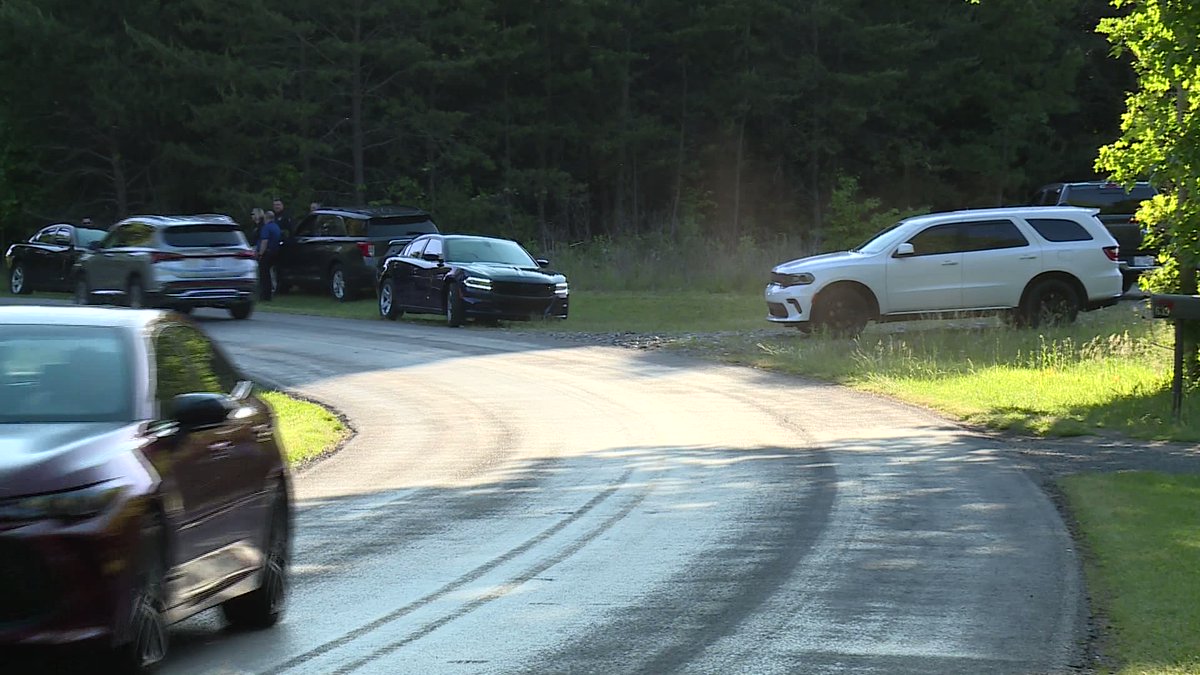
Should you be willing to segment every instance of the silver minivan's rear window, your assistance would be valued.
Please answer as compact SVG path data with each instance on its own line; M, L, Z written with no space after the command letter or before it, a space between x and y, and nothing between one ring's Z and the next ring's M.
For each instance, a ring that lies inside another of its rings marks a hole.
M235 247L247 245L245 237L237 227L232 225L206 224L191 225L168 227L163 232L163 238L166 244L173 247L187 248L192 247Z

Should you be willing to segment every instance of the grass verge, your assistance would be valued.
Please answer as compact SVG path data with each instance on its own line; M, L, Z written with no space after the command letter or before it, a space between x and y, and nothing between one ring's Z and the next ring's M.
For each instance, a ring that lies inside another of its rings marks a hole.
M1168 674L1200 674L1200 493L1200 476L1145 473L1121 473L1067 477L1061 482L1087 547L1087 574L1092 595L1111 627L1108 650L1117 661L1119 675Z
M288 462L292 467L302 466L320 457L333 449L349 435L349 430L335 414L321 405L298 399L277 391L264 391L259 394L273 410L277 418L279 431Z

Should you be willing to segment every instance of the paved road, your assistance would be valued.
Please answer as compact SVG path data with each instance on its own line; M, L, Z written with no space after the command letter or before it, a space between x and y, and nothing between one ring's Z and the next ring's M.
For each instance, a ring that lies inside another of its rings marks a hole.
M200 313L201 321L247 371L341 408L359 432L341 453L297 476L299 507L292 601L283 624L261 633L227 633L214 612L179 625L165 673L735 673L1038 673L1067 671L1082 660L1079 650L1086 617L1076 554L1054 507L994 440L976 437L922 411L833 387L634 350L531 341L488 330L259 314L245 323Z

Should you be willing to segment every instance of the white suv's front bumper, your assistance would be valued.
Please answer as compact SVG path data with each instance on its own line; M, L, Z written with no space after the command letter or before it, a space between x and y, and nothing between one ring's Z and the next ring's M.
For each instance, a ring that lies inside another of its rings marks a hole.
M787 324L806 323L810 321L813 297L815 293L813 284L789 286L785 287L775 283L769 283L766 288L764 294L768 309L767 321Z

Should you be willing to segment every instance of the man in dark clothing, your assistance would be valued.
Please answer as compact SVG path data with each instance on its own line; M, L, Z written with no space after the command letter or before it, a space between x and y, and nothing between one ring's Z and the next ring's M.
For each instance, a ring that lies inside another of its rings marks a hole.
M275 197L273 201L273 210L275 214L275 219L279 228L283 231L291 232L293 228L293 223L289 212L280 197Z
M259 231L258 240L256 244L256 251L258 258L258 270L260 297L263 301L271 301L273 296L273 268L282 239L281 231L272 211L265 211L264 222Z

